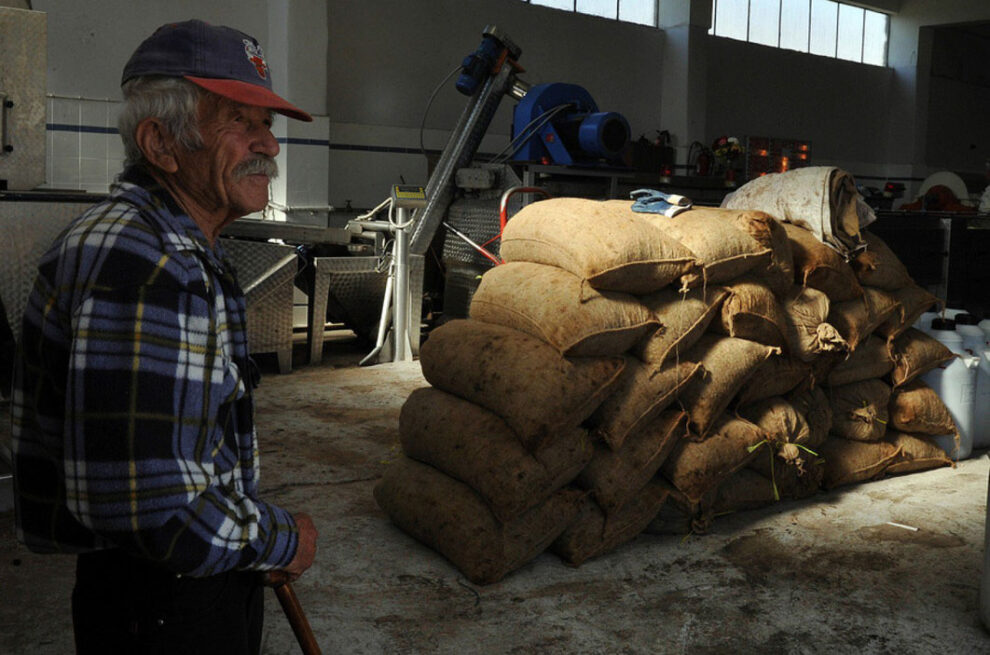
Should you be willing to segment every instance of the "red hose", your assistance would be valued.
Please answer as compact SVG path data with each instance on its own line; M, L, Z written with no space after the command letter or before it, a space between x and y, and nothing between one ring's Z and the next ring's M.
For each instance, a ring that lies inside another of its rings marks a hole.
M508 219L507 214L507 204L510 197L517 193L540 193L548 198L552 197L550 193L545 189L540 187L533 187L515 186L508 189L502 194L500 202L500 228L499 235L495 238L500 238L505 228ZM495 240L494 238L485 244Z

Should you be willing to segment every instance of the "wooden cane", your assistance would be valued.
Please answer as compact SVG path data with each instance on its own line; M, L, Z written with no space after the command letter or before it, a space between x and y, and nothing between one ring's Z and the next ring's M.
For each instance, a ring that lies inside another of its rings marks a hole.
M275 593L287 618L304 655L322 655L322 652L315 638L308 620L290 583L286 582L275 587Z

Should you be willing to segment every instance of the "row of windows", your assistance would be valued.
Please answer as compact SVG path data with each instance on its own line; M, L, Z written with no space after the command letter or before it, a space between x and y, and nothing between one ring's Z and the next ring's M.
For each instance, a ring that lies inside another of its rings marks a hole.
M531 4L565 10L645 25L657 27L657 10L658 0L522 0Z
M712 0L712 25L709 34L792 50L875 65L885 65L889 24L888 15L830 0ZM656 27L658 23L658 0L521 0L531 4Z
M885 14L829 0L712 0L713 8L712 26L708 33L719 36L873 65L885 65L888 38L889 18Z

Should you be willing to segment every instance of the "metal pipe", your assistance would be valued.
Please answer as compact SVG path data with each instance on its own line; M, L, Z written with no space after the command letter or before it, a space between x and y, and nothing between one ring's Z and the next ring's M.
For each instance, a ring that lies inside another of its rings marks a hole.
M509 91L509 95L517 101L522 100L532 87L532 85L516 77Z
M393 305L394 309L393 320L394 354L393 361L409 361L411 357L409 341L409 237L407 229L409 216L409 210L401 207L396 209L397 223L394 238L394 248L395 284L393 288Z
M395 273L393 261L388 274L383 299L381 314L379 320L378 330L374 349L359 362L359 366L363 366L376 357L383 348L387 332L390 316Z

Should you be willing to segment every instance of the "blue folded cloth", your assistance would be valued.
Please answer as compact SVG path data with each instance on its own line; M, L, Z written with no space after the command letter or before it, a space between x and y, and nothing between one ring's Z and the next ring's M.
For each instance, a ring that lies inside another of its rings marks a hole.
M691 208L692 202L689 198L676 194L670 194L655 190L643 188L631 192L630 197L635 201L632 206L634 212L663 214L669 217L674 217L679 213Z

